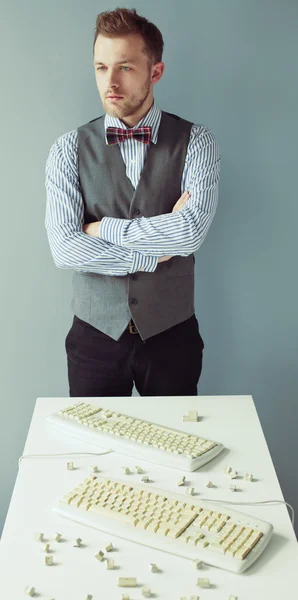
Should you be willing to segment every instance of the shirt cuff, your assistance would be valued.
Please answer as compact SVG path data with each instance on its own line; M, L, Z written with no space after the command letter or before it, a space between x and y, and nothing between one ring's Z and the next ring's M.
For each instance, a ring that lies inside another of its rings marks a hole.
M99 235L100 239L104 240L113 244L120 246L122 245L122 234L123 230L127 224L128 219L122 219L110 217L104 217L101 219L99 229Z
M156 269L158 262L158 257L154 256L145 256L135 251L133 255L132 263L130 273L134 273L139 271L150 272L154 272Z

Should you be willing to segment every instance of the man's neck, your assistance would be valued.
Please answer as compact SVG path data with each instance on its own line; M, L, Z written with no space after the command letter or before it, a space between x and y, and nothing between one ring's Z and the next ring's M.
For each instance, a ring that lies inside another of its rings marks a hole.
M124 125L128 128L132 128L134 127L148 114L152 107L154 103L154 99L153 98L151 105L148 109L145 109L143 113L141 113L136 117L137 116L133 116L130 118L120 119Z

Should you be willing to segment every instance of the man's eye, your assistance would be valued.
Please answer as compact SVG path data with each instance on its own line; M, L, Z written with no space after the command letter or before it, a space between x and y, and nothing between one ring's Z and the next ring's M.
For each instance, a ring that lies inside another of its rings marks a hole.
M98 70L100 70L106 67L101 66L96 69ZM121 68L130 70L130 68L125 66L121 67Z

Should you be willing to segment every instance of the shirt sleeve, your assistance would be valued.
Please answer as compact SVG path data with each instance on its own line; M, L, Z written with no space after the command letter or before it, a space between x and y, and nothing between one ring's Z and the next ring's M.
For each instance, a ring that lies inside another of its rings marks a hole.
M188 256L197 250L202 243L212 222L218 203L218 191L220 172L220 162L221 158L219 146L212 132L207 128L201 125L193 125L188 146L182 178L181 196L184 191L188 190L191 196L182 210L171 213L148 217L142 217L134 219L121 219L105 217L100 222L100 238L125 248L134 250L149 256L153 251L156 256L171 255Z
M50 149L45 168L45 185L47 198L45 224L51 252L55 263L57 267L74 269L78 271L93 272L101 274L122 276L139 271L154 272L158 261L158 256L145 256L138 252L85 234L82 229L84 222L84 207L82 194L80 189L77 162L77 131L75 130L62 136L56 140Z

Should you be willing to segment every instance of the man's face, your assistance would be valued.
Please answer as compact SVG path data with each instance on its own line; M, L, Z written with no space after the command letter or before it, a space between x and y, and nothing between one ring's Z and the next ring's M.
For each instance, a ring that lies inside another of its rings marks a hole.
M129 126L145 112L149 110L153 102L152 87L158 81L163 71L163 63L157 63L153 66L148 62L148 58L142 51L144 44L142 37L137 34L129 34L123 37L111 38L99 35L94 46L94 64L97 86L105 112L124 121L126 117ZM117 100L108 97L113 95L122 97ZM152 79L152 72L155 74Z

